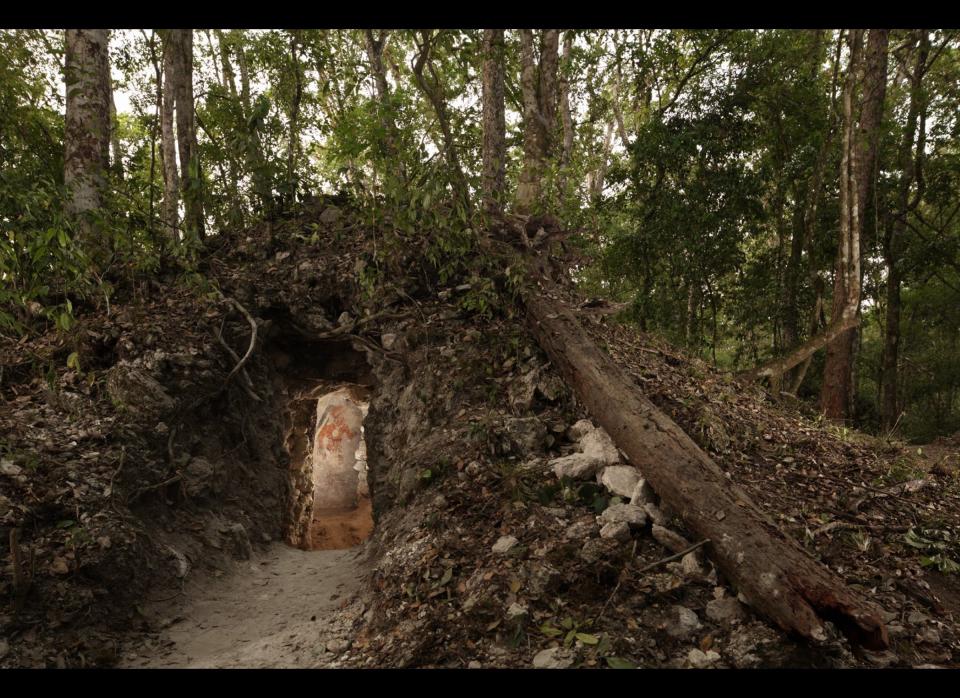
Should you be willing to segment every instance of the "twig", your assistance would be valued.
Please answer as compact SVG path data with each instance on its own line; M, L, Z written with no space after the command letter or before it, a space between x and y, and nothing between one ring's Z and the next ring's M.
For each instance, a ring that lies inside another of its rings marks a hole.
M134 493L129 500L129 503L133 503L137 499L143 494L149 491L155 490L181 480L182 476L178 473L172 477L162 482L141 488Z
M9 534L9 544L13 566L13 580L14 592L18 595L22 594L24 587L24 582L22 564L20 555L19 538L19 528L11 528Z
M681 558L687 554L711 542L710 539L705 539L677 553L647 565L636 572L641 574Z

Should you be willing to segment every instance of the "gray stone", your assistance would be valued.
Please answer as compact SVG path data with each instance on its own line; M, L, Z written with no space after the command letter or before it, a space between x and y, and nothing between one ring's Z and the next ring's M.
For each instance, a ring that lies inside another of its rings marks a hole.
M652 537L659 543L674 553L678 553L690 547L690 543L683 537L669 529L655 524L652 527Z
M588 433L596 429L590 420L586 419L581 419L571 426L567 432L568 439L573 442L578 442Z
M331 205L325 208L319 217L320 222L327 225L331 225L339 221L342 216L342 211L336 206Z
M688 654L687 659L691 667L699 669L706 668L720 660L720 655L713 650L709 650L705 653L699 649L692 649Z
M703 570L694 551L683 556L681 560L681 568L682 574L686 577L692 577L694 578L703 576Z
M499 554L505 554L517 545L519 541L515 536L501 536L492 547L492 552Z
M716 598L708 602L706 608L706 617L714 622L722 625L729 624L734 624L745 620L746 616L746 612L742 605L736 598L730 597L724 597L720 598Z
M597 529L595 521L589 520L585 520L576 522L567 527L564 532L564 538L569 540L578 539L584 539L589 537L594 534Z
M385 350L390 351L394 348L397 340L397 335L392 333L385 333L381 335L381 344Z
M631 497L635 487L640 480L640 475L635 467L624 465L614 465L603 468L599 475L599 482L612 493L624 497ZM636 504L633 500L631 498L631 503Z
M923 642L931 644L939 644L941 640L939 632L935 629L931 627L927 627L922 630L919 635L919 639Z
M11 477L16 477L22 473L22 468L11 461L11 460L5 458L0 460L0 474Z
M667 635L676 638L683 638L688 637L700 629L700 620L694 612L684 606L673 606L673 615L676 622L667 627Z
M473 660L468 663L467 668L470 669L481 669L482 667L481 663L475 660Z
M601 428L597 428L587 433L580 441L579 446L582 453L588 456L591 456L599 460L601 465L607 466L616 464L621 460L619 451L610 436Z
M668 522L667 518L656 504L655 504L649 502L643 505L644 510L647 514L653 524L660 526L665 526ZM632 504L636 503L631 500Z
M127 363L121 363L109 370L107 376L107 392L112 401L136 417L144 419L158 420L171 413L176 407L176 401L170 396L159 382L146 372Z
M623 542L631 538L630 528L628 524L624 522L615 522L605 524L600 530L599 537L606 539L611 539Z
M597 538L593 538L586 541L581 549L579 556L583 561L589 564L593 564L600 560L604 551L604 546L601 540Z
M201 457L194 457L190 461L184 471L183 478L184 487L188 497L201 497L210 493L212 488L212 484L216 471L214 466L208 461Z
M581 453L574 453L569 455L551 460L548 464L552 469L558 479L586 480L591 478L601 464L597 458Z
M700 629L701 624L695 612L685 607L677 605L673 607L673 616L677 621L667 626L667 634L676 639L682 639L688 637Z
M227 541L227 549L236 559L246 560L250 559L252 555L252 547L246 529L240 522L230 524L220 530L224 535Z
M550 648L538 652L533 659L533 664L534 668L545 669L562 669L570 667L573 663L573 659L570 652L561 648Z
M519 452L524 453L537 450L541 447L548 432L547 426L542 421L535 417L528 417L524 418L511 418L505 421L504 427L507 435L513 445Z
M642 508L629 504L615 504L610 506L599 516L597 520L600 525L612 523L625 523L634 527L640 527L644 526L647 520L647 516Z
M647 481L643 477L639 477L635 483L629 494L625 495L630 497L630 503L640 506L644 506L648 504L656 505L656 496L654 491Z

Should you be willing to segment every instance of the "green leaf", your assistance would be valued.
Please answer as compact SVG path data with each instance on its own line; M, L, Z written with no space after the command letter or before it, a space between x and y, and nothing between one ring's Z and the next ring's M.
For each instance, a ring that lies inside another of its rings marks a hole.
M587 645L595 645L599 643L599 638L594 635L586 633L576 633L575 637L583 643Z
M556 637L562 634L564 632L557 628L545 623L539 627L541 633L549 637Z
M612 669L633 669L637 668L637 665L630 661L619 657L606 657L606 664Z
M80 371L79 356L77 352L73 352L68 356L66 364L67 368L73 370Z

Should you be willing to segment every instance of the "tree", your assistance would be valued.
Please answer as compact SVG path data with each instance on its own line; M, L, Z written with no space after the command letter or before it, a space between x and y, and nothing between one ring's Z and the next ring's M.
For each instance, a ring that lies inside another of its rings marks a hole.
M482 98L483 113L482 186L482 201L483 209L487 214L501 213L504 199L505 186L506 140L504 89L504 30L486 29L483 36L483 75Z
M850 313L850 303L856 303L856 315L859 315L860 291L860 241L864 226L865 211L872 210L870 199L876 180L876 155L886 87L888 31L875 29L868 32L863 79L863 94L857 127L850 135L853 151L848 154L849 173L848 192L849 213L841 211L841 236L834 277L832 316L843 318ZM827 418L843 421L849 415L852 402L855 331L852 324L828 343L820 399L821 409ZM862 30L850 30L851 70L857 65L853 58L856 44L862 40ZM852 84L849 93L855 89ZM841 191L844 185L842 176Z
M65 208L68 218L74 222L81 242L96 266L102 266L109 252L110 244L96 218L103 204L106 174L109 162L110 126L110 108L108 30L67 29L65 35L65 62L66 102L64 144L64 182L67 193Z
M559 94L557 82L559 57L559 30L541 30L539 58L534 60L535 45L533 30L521 30L521 85L523 105L523 144L524 158L516 195L516 208L518 213L529 214L541 206L543 180L548 159L553 151Z

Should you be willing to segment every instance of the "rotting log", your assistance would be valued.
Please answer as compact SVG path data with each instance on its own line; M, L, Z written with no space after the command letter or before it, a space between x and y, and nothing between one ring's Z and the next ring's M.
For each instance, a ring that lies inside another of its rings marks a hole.
M528 322L538 342L589 411L634 465L640 469L662 499L678 512L691 533L711 541L704 547L718 568L756 610L786 631L817 642L827 639L824 622L833 622L851 641L873 650L889 647L888 633L875 604L850 590L831 570L809 556L793 539L781 532L741 488L731 482L717 464L675 423L639 392L627 373L593 342L567 305L541 287L524 293Z

